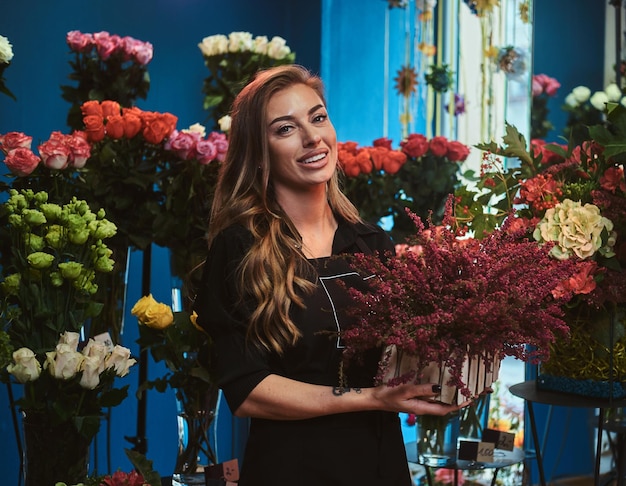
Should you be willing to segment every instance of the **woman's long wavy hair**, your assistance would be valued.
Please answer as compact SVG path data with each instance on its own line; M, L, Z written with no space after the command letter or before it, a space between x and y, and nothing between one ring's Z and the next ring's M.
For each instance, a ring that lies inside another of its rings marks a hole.
M290 317L291 304L303 307L302 293L313 290L315 278L311 266L302 252L300 237L292 222L276 201L271 182L267 119L267 105L274 94L296 84L303 84L314 89L325 104L324 87L321 79L300 65L287 65L260 71L249 84L245 86L232 105L228 152L222 166L214 197L208 235L209 246L220 231L233 224L241 224L251 232L255 243L240 265L237 284L242 298L251 298L258 304L250 318L248 338L255 340L264 348L281 353L286 346L294 345L301 333ZM335 214L350 222L361 222L357 209L340 190L337 170L327 185L327 195L330 206Z

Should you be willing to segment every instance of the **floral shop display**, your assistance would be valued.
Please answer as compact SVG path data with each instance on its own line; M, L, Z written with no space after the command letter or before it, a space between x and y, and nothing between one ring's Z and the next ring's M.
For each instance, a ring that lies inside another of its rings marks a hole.
M518 228L524 237L539 247L548 247L553 261L576 262L579 271L560 285L559 291L574 293L562 306L568 331L551 345L550 356L542 358L537 383L539 387L589 396L626 397L626 281L624 270L626 259L626 185L623 166L626 136L626 107L609 103L604 124L588 127L590 139L578 144L574 135L568 146L532 141L530 147L514 127L508 126L501 146L494 142L478 146L486 152L481 173L473 179L476 185L474 191L464 187L457 191L456 217L479 236L487 235L504 221L510 220L509 226ZM509 209L515 205L518 209L514 218L509 218Z
M411 134L400 143L400 149L393 149L391 140L384 138L375 140L372 147L360 147L354 142L340 143L338 149L338 161L344 173L344 192L357 207L365 220L376 223L385 218L390 218L393 225L390 230L391 235L397 243L403 243L405 238L414 232L415 227L406 212L407 207L425 221L430 217L437 223L442 220L446 197L457 187L460 164L469 156L469 147L457 141L450 140L442 136L436 136L429 140L422 134Z
M23 416L26 486L38 486L64 481L75 485L87 476L89 445L99 428L104 408L116 406L126 397L128 384L121 388L114 388L115 377L124 377L135 362L127 348L113 344L106 333L87 338L89 321L102 311L102 303L97 300L98 286L102 276L112 271L111 251L104 242L115 234L117 227L105 218L104 211L92 212L86 202L75 197L65 204L48 202L48 192L10 189L8 201L3 204L0 211L2 237L10 240L10 249L2 248L1 312L4 323L2 331L5 355L0 377L6 383L16 382L24 385L24 395L15 402Z
M219 120L229 115L231 105L238 93L258 70L286 64L291 64L295 62L295 55L282 37L275 36L270 39L266 36L254 36L249 32L242 32L236 31L226 35L218 34L205 37L198 45L209 73L203 82L202 93L204 93L204 109L209 111L210 116L214 122L214 129L224 129Z
M153 56L153 47L151 43L142 41L129 36L121 36L104 31L93 33L85 33L75 30L67 33L66 42L75 58L69 63L73 71L67 77L76 82L76 86L62 86L62 98L71 103L67 118L68 127L78 130L82 127L81 105L88 100L111 100L119 102L122 107L133 107L137 98L146 99L151 84L147 68Z
M177 458L173 473L174 479L182 484L204 484L204 466L216 464L216 458L211 446L208 430L215 415L218 389L209 372L210 337L196 323L197 316L186 311L173 312L171 306L156 301L151 294L140 298L133 307L131 313L138 318L140 335L138 343L144 348L149 350L156 362L164 362L168 370L164 376L145 383L140 387L139 394L153 388L162 393L170 387L175 393L178 411L178 426L179 440Z

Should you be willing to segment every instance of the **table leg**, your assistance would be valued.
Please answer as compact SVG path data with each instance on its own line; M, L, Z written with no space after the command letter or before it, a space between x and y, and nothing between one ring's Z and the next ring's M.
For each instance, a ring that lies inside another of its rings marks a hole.
M499 469L500 468L496 468L494 471L491 483L491 486L495 486L496 484L497 477Z
M433 486L433 482L432 477L430 466L427 465L423 467L425 467L426 475L428 486Z
M603 429L604 415L604 409L600 408L598 416L598 425L596 453L594 473L594 486L600 486L600 468L602 448Z
M543 461L540 448L540 444L537 431L534 412L533 406L532 402L527 400L526 402L529 415L532 435L535 448L535 452L540 480L541 486L546 486L545 476L543 466Z

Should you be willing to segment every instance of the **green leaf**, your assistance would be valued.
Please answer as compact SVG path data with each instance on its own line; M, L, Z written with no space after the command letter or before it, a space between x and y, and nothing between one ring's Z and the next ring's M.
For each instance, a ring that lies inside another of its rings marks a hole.
M149 486L161 486L161 476L153 469L153 461L146 458L146 456L137 451L129 449L124 449L125 452L128 458L135 468L143 477Z

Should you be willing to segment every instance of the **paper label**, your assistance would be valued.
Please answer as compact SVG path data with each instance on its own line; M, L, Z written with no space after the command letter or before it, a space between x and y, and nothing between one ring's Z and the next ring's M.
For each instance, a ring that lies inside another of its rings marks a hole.
M492 429L485 429L483 432L483 440L495 443L497 449L512 451L514 450L514 444L515 434L510 432L506 432Z
M464 441L460 441L458 452L458 459L463 460L489 463L493 462L495 444L490 442Z

